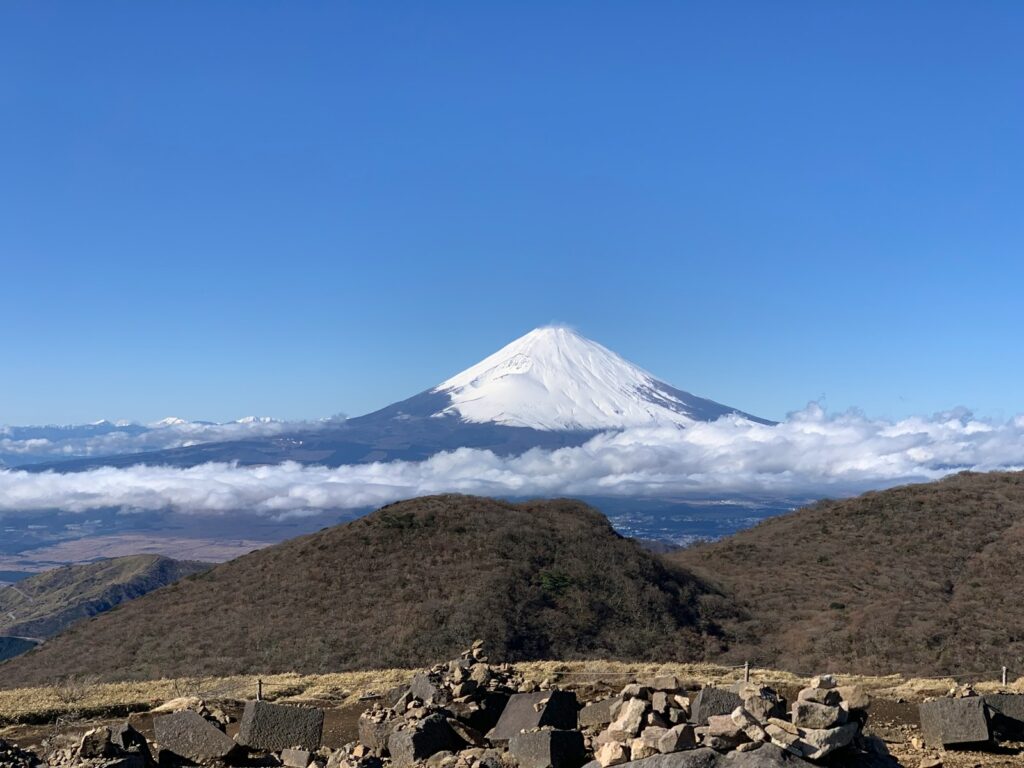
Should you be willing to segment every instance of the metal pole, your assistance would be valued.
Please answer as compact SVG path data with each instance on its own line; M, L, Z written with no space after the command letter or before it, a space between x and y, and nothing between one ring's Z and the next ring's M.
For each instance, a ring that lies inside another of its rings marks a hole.
M1005 686L1007 685L1007 674L1008 670L1006 666L1002 666L1002 685Z
M256 696L257 701L262 701L263 695L262 697L263 691L263 684L261 679L258 679L257 684L257 698Z
M745 661L744 666L744 682L750 682L750 665L749 661Z

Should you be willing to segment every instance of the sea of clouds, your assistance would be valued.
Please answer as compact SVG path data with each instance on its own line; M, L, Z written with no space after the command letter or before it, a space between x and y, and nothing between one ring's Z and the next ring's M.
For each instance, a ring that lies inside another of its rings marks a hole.
M830 415L814 403L773 427L730 417L681 429L670 427L635 428L598 435L582 446L551 451L535 449L518 456L504 458L486 450L463 449L442 453L420 462L395 461L329 468L292 463L254 468L215 463L185 469L164 467L103 468L79 473L32 473L16 470L0 470L0 512L64 510L78 513L111 506L137 512L164 510L195 514L220 514L241 511L279 519L328 511L368 507L423 494L454 492L503 496L638 496L675 498L737 495L782 496L842 496L906 482L930 480L961 470L1021 469L1024 465L1024 415L1002 423L979 419L964 410L894 421L870 419L857 412Z
M183 447L205 443L264 437L318 429L340 422L342 416L316 421L285 421L262 417L252 417L224 423L174 421L147 425L100 422L92 425L28 427L0 426L0 461L14 466L23 463L84 457L99 457Z

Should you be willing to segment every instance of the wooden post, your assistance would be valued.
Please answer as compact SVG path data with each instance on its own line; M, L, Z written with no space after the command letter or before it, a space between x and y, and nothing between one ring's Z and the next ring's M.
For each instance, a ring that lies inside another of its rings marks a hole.
M263 695L262 697L263 691L263 684L261 679L257 679L257 690L256 701L262 701Z
M750 664L748 660L744 664L744 682L750 682Z
M1008 670L1006 666L1002 666L1002 674L1001 678L1003 687L1007 685L1007 674Z

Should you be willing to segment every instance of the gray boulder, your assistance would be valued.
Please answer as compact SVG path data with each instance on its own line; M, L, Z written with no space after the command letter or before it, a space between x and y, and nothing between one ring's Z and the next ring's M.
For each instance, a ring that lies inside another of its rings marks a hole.
M90 759L103 758L113 756L114 752L110 728L101 726L88 731L81 737L78 753L81 758Z
M297 749L284 749L281 753L281 763L287 768L308 768L313 759L313 755L309 750Z
M248 701L241 718L238 739L239 744L254 749L266 751L278 751L288 748L296 747L314 751L320 748L323 728L324 714L322 709L279 705L261 701Z
M181 758L201 763L227 759L236 749L236 743L224 733L200 715L191 711L183 711L154 718L153 723L155 739L163 752L168 752ZM169 762L166 758L161 757L161 763Z
M964 698L945 698L922 703L919 708L922 735L927 743L932 746L955 746L989 741L991 737L989 720L984 698L980 697L966 697Z
M663 691L674 692L682 689L683 685L681 681L673 675L661 675L643 679L639 681L639 685L649 688L654 691Z
M579 711L578 720L580 727L602 727L608 725L615 719L623 701L618 697L611 697L605 699L589 703Z
M661 754L639 760L632 761L622 764L621 768L717 768L722 765L723 756L711 749L701 747L696 749L666 754Z
M149 746L145 737L127 721L111 728L111 743L119 750L130 755L139 755L145 763L151 762L152 758Z
M772 744L763 744L752 750L741 752L731 752L720 761L720 768L811 768L811 764L805 760Z
M657 747L659 752L664 753L671 753L683 750L687 750L695 748L697 744L696 736L692 725L686 724L679 724L667 730L659 739Z
M576 768L584 763L586 752L582 734L578 731L562 730L540 730L517 733L509 741L509 752L520 768Z
M470 700L465 702L453 701L445 705L446 709L459 719L480 733L486 734L496 725L510 697L508 693L494 691L476 692Z
M725 688L706 686L700 690L691 703L691 721L698 725L705 725L711 716L728 715L743 703L738 694Z
M397 726L402 722L400 718L395 717L378 721L368 714L364 712L359 718L357 727L359 742L376 754L383 755L387 750L387 743L390 736Z
M798 727L816 729L828 729L841 724L847 720L847 712L837 706L830 706L806 700L799 700L793 705L792 716L792 723Z
M410 766L423 761L435 754L444 751L456 751L464 745L451 728L445 716L439 713L435 713L421 720L405 724L402 728L395 730L388 739L388 748L392 761L394 767Z
M999 693L984 696L984 701L990 710L991 718L991 730L996 737L1002 740L1024 740L1024 694Z
M744 708L759 721L763 723L772 717L785 718L787 711L787 703L785 698L781 696L772 688L751 683L748 683L733 687L734 692L742 699Z
M105 760L102 764L103 768L146 768L149 764L141 754L134 753L119 757Z
M492 742L507 741L522 731L535 729L545 726L563 730L575 730L578 724L578 705L575 693L560 691L542 691L533 693L524 693L511 696L494 728L486 736Z
M808 701L830 706L838 706L842 698L840 690L836 688L822 688L808 687L800 690L797 697L798 701Z
M853 741L859 731L859 723L853 722L838 727L825 729L799 729L799 740L796 745L804 756L812 760L821 760L836 751L849 746Z
M419 674L414 677L408 689L409 694L414 698L427 703L442 703L446 697L437 683L433 680L429 674Z

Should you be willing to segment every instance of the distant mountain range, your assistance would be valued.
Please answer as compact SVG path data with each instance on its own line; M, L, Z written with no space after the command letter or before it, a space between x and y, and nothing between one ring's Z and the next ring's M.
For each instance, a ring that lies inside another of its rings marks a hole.
M599 432L641 426L670 426L679 428L728 416L770 424L767 420L670 386L599 344L563 327L545 327L532 331L473 366L426 391L366 415L339 422L327 421L297 425L265 420L199 427L180 444L150 451L144 444L164 429L186 430L188 423L163 423L146 428L90 425L98 430L138 430L139 450L109 451L58 461L51 456L36 464L22 459L17 464L33 470L77 471L100 466L129 466L141 463L188 467L212 461L250 465L291 461L332 466L399 459L420 461L440 451L464 447L488 449L502 455L517 454L536 447L551 449L582 444Z
M69 459L96 458L153 451L203 443L237 439L241 437L266 437L301 428L312 429L332 423L330 419L308 423L285 422L267 417L247 417L229 422L188 421L174 416L148 424L104 420L82 425L0 426L0 468L11 468L47 462L58 462Z

